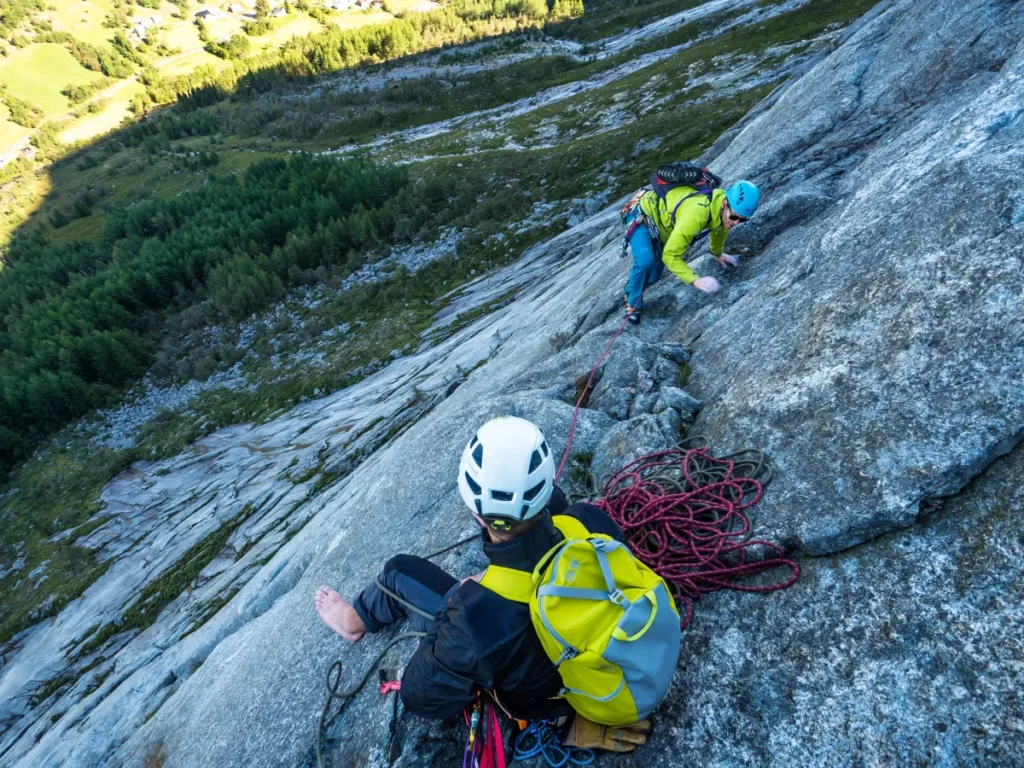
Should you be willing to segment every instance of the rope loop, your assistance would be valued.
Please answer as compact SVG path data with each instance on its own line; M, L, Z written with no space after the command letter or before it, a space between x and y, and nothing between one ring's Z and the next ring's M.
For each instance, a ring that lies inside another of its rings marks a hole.
M686 609L682 624L685 629L693 618L693 603L703 594L727 588L746 592L767 592L789 587L799 579L799 565L785 557L785 549L772 542L751 538L752 527L746 511L762 498L765 483L771 479L773 467L761 450L747 449L720 457L713 456L705 438L696 435L681 442L678 448L644 456L632 461L608 478L594 504L604 510L623 530L636 557L665 579L675 599ZM774 568L788 568L791 574L776 583L758 585L738 584L735 580Z
M558 740L556 729L552 724L544 721L534 721L529 724L527 728L518 735L515 741L513 756L514 761L525 760L541 755L551 768L561 768L568 765L577 766L591 765L595 758L594 750L565 746Z
M324 768L324 764L322 744L324 731L341 713L344 709L344 705L364 687L375 670L391 648L402 641L424 637L427 633L421 632L407 632L397 635L388 642L369 666L366 672L355 684L345 691L339 691L343 669L341 660L336 660L328 669L326 682L328 694L326 698L322 709L316 736L316 755L319 768ZM342 700L342 707L333 715L328 717L332 702L336 700Z

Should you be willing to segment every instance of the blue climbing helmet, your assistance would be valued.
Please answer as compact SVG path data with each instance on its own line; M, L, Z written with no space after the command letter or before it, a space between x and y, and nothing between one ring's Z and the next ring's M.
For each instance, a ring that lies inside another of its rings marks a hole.
M756 185L746 180L742 180L729 187L726 193L726 198L732 211L743 218L750 218L755 212L759 202L760 192Z

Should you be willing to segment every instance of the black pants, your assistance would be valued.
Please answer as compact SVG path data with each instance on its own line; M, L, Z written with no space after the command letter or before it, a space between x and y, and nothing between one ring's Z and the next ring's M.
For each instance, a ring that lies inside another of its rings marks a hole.
M436 615L447 602L450 592L458 586L458 580L430 561L411 555L397 555L387 562L379 577L380 583L406 601L432 616ZM385 593L374 583L366 587L354 603L353 607L362 620L368 632L377 632L405 618L409 619L412 626L416 631L429 631L433 621L417 613L409 611L393 598Z

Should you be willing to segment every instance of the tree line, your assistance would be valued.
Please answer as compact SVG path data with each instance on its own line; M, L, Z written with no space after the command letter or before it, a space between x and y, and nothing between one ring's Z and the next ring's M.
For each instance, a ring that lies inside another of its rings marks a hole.
M326 269L358 270L371 251L389 248L399 224L406 235L417 229L410 216L425 220L430 213L410 187L405 169L359 161L345 161L299 156L289 160L266 160L254 165L241 177L214 177L203 188L168 200L149 201L110 213L99 243L55 242L36 231L14 242L0 277L0 461L6 469L25 457L39 441L77 417L113 401L123 386L147 371L167 314L208 300L223 317L243 317L281 298L287 289ZM427 196L444 199L445 191L439 187Z
M155 104L180 100L187 106L202 107L246 91L264 92L284 80L315 75L364 64L379 63L428 50L462 43L523 28L540 26L549 16L548 0L454 0L442 8L423 13L409 13L385 23L344 30L333 24L328 29L290 40L280 50L234 60L229 68L200 67L189 73L170 78L151 77L147 85L148 96ZM229 58L229 51L215 51L219 55Z

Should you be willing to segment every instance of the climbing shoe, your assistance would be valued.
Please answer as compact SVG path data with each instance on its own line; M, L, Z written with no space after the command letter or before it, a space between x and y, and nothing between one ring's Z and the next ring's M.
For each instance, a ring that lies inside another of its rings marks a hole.
M641 317L641 310L636 310L631 309L627 311L626 318L628 322L635 325L639 324Z

